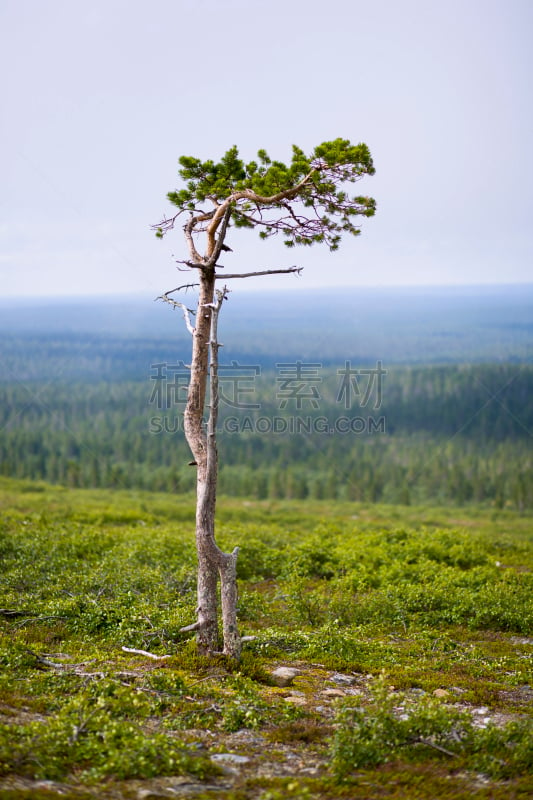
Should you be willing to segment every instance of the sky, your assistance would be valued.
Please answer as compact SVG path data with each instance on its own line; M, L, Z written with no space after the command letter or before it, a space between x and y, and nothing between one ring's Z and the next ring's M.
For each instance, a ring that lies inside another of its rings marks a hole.
M246 289L525 283L533 280L533 109L531 100L533 7L531 0L339 0L158 0L0 0L1 133L0 164L0 296L143 294L152 298L188 279L178 272L175 261L188 256L180 228L159 242L150 227L172 211L165 194L179 187L178 159L182 154L217 160L234 143L247 161L262 147L275 159L289 160L293 142L309 153L320 142L341 137L369 145L377 175L363 179L356 191L376 197L377 216L363 220L361 237L344 239L338 252L330 253L325 245L288 251L279 240L261 241L254 232L230 230L227 241L234 250L222 262L233 272L303 266L303 275L247 280Z

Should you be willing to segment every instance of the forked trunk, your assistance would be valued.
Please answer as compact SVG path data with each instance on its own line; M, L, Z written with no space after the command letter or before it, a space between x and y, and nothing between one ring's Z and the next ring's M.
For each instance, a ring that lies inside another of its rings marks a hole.
M224 296L224 292L218 292L215 300L215 282L214 269L202 270L191 366L191 376L184 419L185 434L197 465L196 541L198 564L197 595L197 641L200 652L207 653L219 651L218 608L218 577L221 581L221 600L223 627L223 652L237 660L240 655L240 639L237 626L237 595L236 566L238 547L230 554L224 553L215 542L215 518L218 463L216 432L218 409L218 356L217 329L218 312ZM203 418L208 376L210 385L210 405L207 426Z

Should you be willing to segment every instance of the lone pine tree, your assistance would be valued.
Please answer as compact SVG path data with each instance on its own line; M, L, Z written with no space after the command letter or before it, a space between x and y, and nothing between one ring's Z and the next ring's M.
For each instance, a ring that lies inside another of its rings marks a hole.
M188 393L184 417L184 429L197 471L196 537L198 566L196 621L182 630L196 630L199 652L208 653L220 650L218 619L218 581L220 577L224 653L238 660L241 646L237 623L237 594L236 567L238 548L227 554L218 547L215 537L215 515L218 461L216 435L218 404L218 348L217 331L218 315L228 289L216 289L217 281L283 272L300 272L296 267L230 275L219 274L217 262L222 251L230 249L224 242L229 228L257 228L262 240L280 234L287 247L325 243L331 251L338 249L343 233L358 235L357 217L375 214L375 202L371 197L349 194L350 185L375 172L371 156L366 144L353 145L347 140L339 138L318 145L309 156L294 145L290 164L271 160L265 150L258 150L257 161L243 162L235 146L229 149L219 162L183 156L179 160L179 175L186 185L166 195L178 211L155 226L156 235L161 237L174 228L180 216L184 216L183 230L189 257L180 263L198 274L197 281L166 292L162 298L182 309L192 338L192 355ZM171 295L196 285L199 291L196 312L192 311Z

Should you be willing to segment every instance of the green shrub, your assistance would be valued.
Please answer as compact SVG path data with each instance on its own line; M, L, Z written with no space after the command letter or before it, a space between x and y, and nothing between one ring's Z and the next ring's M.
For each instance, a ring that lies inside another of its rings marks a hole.
M341 705L337 714L337 730L333 739L331 752L333 773L338 780L343 780L354 770L376 766L397 758L404 748L428 741L438 747L448 743L449 739L460 740L470 733L471 723L467 715L449 707L432 697L424 697L411 700L406 694L390 691L385 680L382 676L373 683L371 702L367 705L354 705L353 700L346 701Z
M529 774L533 767L533 722L530 718L511 721L501 728L490 722L486 728L475 727L468 712L449 706L432 696L412 697L408 694L390 690L384 677L379 677L371 687L371 697L368 703L355 705L353 699L344 700L339 707L336 718L336 730L331 744L332 770L337 781L345 781L355 770L375 767L390 761L408 757L416 746L418 751L424 746L428 757L447 758L457 756L468 768L488 775L493 778L508 778Z
M187 753L185 746L173 737L146 729L140 723L150 715L152 706L146 695L112 681L100 681L67 702L56 714L45 720L35 721L25 725L0 726L0 775L15 772L31 778L57 780L76 772L82 781L91 782L110 777L121 779L190 773L202 776L209 773L210 767L201 759Z
M533 719L522 719L509 722L505 727L498 727L492 724L483 729L473 732L469 748L471 755L470 761L474 765L475 769L496 779L508 779L518 775L531 775L533 771Z

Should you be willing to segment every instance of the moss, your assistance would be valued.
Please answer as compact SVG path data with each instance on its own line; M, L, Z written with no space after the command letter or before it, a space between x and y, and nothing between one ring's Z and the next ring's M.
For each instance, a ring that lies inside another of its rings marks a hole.
M305 718L278 725L267 733L267 739L272 742L279 743L303 743L307 744L320 743L324 743L331 736L333 729L330 725L326 724L313 718Z
M217 788L194 795L244 800L255 798L369 798L526 798L526 776L519 775L479 780L475 749L452 758L419 745L400 754L394 764L360 769L339 786L332 783L329 766L333 716L340 701L320 693L335 686L330 677L335 669L351 674L356 684L344 688L347 698L368 707L370 676L383 672L388 686L415 699L445 689L444 703L461 707L486 706L490 715L529 716L531 696L528 590L533 559L530 518L505 511L495 517L477 508L464 509L461 520L451 519L446 509L349 504L261 502L244 507L241 501L222 499L220 528L229 546L242 545L241 586L247 629L257 637L246 645L239 665L222 657L199 657L193 639L179 630L194 618L193 502L188 498L133 492L67 490L0 480L0 507L4 507L2 613L0 617L0 718L10 729L4 738L8 776L0 786L0 795L54 796L54 791L14 784L32 763L10 760L14 731L23 750L26 727L42 741L41 763L80 778L85 765L74 765L60 748L83 712L98 706L108 738L122 737L136 758L119 768L146 775L140 740L148 736L165 750L169 742L183 741L182 768L208 770L208 749L233 747L241 731L258 739L248 749L257 762L294 773L283 778L254 776L255 762ZM103 787L116 797L136 797L148 778L136 785L101 773L89 795ZM297 665L303 673L289 690L270 686L269 672L280 663ZM160 663L121 651L122 644L173 656ZM292 690L304 693L306 709L294 708L283 699ZM481 590L490 612L473 608ZM293 555L307 577L286 566ZM308 778L297 765L319 764ZM77 782L72 796L82 796L86 788ZM46 666L42 657L66 668Z

